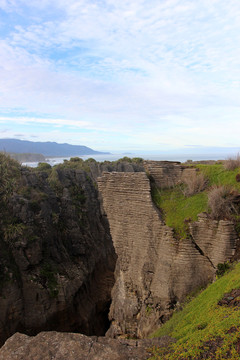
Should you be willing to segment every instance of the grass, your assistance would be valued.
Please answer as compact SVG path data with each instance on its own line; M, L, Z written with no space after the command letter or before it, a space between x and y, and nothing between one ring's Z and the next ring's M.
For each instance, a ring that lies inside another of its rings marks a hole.
M239 340L240 314L240 307L235 307L219 306L218 301L222 299L223 295L230 292L233 289L240 288L240 264L237 264L234 268L203 291L194 299L186 305L182 311L174 313L173 317L150 337L157 337L167 335L174 338L178 341L171 346L170 352L163 354L166 349L153 349L154 355L150 358L153 360L161 359L165 360L169 359L173 360L178 359L198 359L202 353L207 351L210 343L215 341L221 338L221 345L217 347L214 356L216 357L202 357L205 359L239 359L240 356L236 349L235 343ZM235 332L228 331L234 327L239 329Z
M158 189L154 189L152 195L155 203L161 210L163 214L166 225L167 225L173 228L177 237L180 238L185 238L188 234L188 221L197 221L197 215L202 212L207 210L207 196L206 192L199 193L194 195L190 197L185 197L182 192L180 187L178 186L173 189L166 189L162 190Z
M199 164L197 167L208 179L209 181L209 186L216 185L229 185L240 191L240 184L236 180L236 176L240 171L239 167L234 170L225 170L222 164L208 165Z
M210 188L214 185L228 185L240 192L240 183L236 181L236 175L240 172L239 168L232 170L225 170L222 164L206 165L200 164L195 166L200 170L208 180L208 185L206 189L200 193L188 197L184 196L182 189L182 185L178 185L171 189L158 189L156 188L152 190L152 198L157 207L161 210L165 223L169 226L173 228L177 238L186 238L188 235L188 222L197 221L197 215L202 212L209 212L208 203L208 198L207 194Z

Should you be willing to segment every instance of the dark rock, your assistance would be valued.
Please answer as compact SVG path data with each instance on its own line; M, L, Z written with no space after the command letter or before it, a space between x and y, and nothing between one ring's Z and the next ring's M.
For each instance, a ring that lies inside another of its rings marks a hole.
M63 169L58 171L58 189L54 188L42 172L33 172L23 168L20 186L9 201L5 223L9 222L9 229L20 226L19 235L15 238L8 240L4 238L4 229L0 227L0 249L0 268L7 269L0 284L0 344L15 332L20 331L30 335L34 335L42 330L78 331L90 335L103 335L108 328L109 324L107 316L111 299L111 292L114 282L114 273L116 257L112 242L107 220L101 213L97 190L85 172L80 170Z
M234 289L229 293L224 294L223 298L218 302L218 305L221 306L240 307L240 289L238 288L239 289Z

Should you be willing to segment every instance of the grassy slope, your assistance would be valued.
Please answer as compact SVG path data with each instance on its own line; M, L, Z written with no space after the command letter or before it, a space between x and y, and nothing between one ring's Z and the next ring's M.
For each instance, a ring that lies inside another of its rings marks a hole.
M235 307L219 306L218 302L225 294L236 288L240 288L240 263L233 270L212 284L198 296L186 305L183 310L175 313L172 318L157 331L153 335L153 337L167 335L171 336L178 341L168 349L155 349L152 359L220 359L240 359L240 346L235 344L240 342L240 307ZM187 236L187 225L185 219L193 221L197 220L197 214L203 211L208 211L207 198L207 191L214 185L230 185L240 192L240 183L236 182L236 176L239 172L239 168L232 171L226 171L221 164L214 165L196 165L199 169L208 179L208 187L204 192L188 197L184 197L180 186L170 189L163 190L155 189L153 192L153 199L162 212L167 225L173 227L179 238ZM230 333L229 330L235 326L235 331Z
M203 192L190 197L185 197L181 191L180 187L176 187L173 189L166 189L162 190L156 189L153 192L153 199L155 203L162 210L166 224L174 229L176 234L179 238L183 238L187 236L188 225L183 221L186 220L197 221L197 215L207 209L207 194Z
M240 264L237 264L234 269L222 277L212 284L198 296L185 306L183 310L175 313L171 319L151 336L156 337L164 335L168 335L178 340L172 347L172 351L164 355L164 350L155 349L155 355L150 359L202 359L240 359L239 348L236 344L240 337L239 333L240 323L240 307L235 307L219 306L218 301L222 298L224 294L229 292L233 289L240 288ZM215 353L210 354L208 347L216 340L222 342L221 346L217 347ZM228 333L232 327L237 328L237 331ZM202 357L204 353L205 351L205 357Z
M236 176L239 172L239 168L235 168L237 169L231 171L229 170L225 170L221 164L209 165L204 165L199 164L197 167L209 180L209 185L228 185L232 186L238 190L240 191L240 183L236 183Z
M197 165L198 169L208 178L208 187L204 192L188 197L184 197L183 193L181 190L181 186L177 186L172 189L163 189L165 190L154 189L152 194L154 202L162 211L166 224L174 229L176 234L179 238L183 238L187 236L187 231L188 227L184 220L196 221L199 213L206 211L208 211L207 198L207 190L213 185L227 185L232 186L240 192L240 183L236 183L236 176L239 172L239 168L232 171L225 170L221 164L216 164L214 165Z

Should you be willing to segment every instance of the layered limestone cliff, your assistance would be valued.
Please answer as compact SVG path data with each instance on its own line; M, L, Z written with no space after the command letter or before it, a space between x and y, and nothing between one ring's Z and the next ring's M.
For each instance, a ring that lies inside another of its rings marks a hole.
M235 253L236 247L238 240L238 234L236 233L235 226L231 221L226 220L222 220L218 221L211 219L204 213L198 215L198 221L189 224L191 234L194 240L200 248L206 257L207 256L216 268L218 264L231 260Z
M211 221L205 214L201 214L197 222L190 224L190 238L179 241L174 236L173 230L165 225L158 210L152 202L149 176L160 187L170 187L195 173L196 169L188 169L179 163L159 162L145 162L144 167L140 164L130 164L126 162L117 164L99 164L91 160L87 165L87 171L65 167L60 167L35 172L21 167L20 184L1 209L0 231L0 343L17 331L32 335L48 330L79 332L89 335L103 335L107 329L109 336L128 335L140 338L146 336L168 318L176 306L183 301L186 295L205 285L214 279L217 264L229 260L234 254L238 237L231 221ZM94 182L98 176L98 190Z
M179 183L181 183L186 178L192 176L192 174L196 172L196 168L184 166L180 162L160 161L144 161L143 166L148 175L152 178L158 188L169 188L173 187Z
M204 286L215 278L215 267L218 262L223 262L228 259L234 251L235 244L237 236L233 228L228 222L212 223L207 227L202 220L192 226L192 237L179 241L174 238L173 230L165 225L162 220L159 212L152 202L150 184L149 180L145 173L138 173L104 173L98 180L98 185L103 203L103 208L110 224L110 229L116 253L118 257L115 273L116 281L112 293L112 301L110 312L111 327L108 332L108 336L116 336L124 334L139 337L145 336L169 317L176 304L182 301L187 294ZM222 249L217 250L220 240ZM213 236L216 231L217 237ZM207 248L208 240L210 244ZM208 236L205 240L206 233Z

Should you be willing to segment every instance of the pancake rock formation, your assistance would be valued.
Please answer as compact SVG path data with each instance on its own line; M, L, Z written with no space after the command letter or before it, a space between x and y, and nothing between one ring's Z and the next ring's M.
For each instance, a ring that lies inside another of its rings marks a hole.
M32 171L22 167L19 187L12 193L5 207L1 206L0 238L0 346L9 338L0 351L0 359L38 359L34 347L39 341L39 348L43 347L46 354L55 353L53 359L71 359L71 351L91 355L88 359L104 359L105 350L112 354L112 359L145 359L147 355L142 346L143 342L115 339L120 336L142 338L152 332L170 317L174 309L180 305L188 294L206 285L214 279L218 264L233 259L239 239L232 222L224 220L216 221L209 219L206 214L200 214L197 222L188 224L190 233L187 239L179 240L175 238L173 230L165 224L151 197L151 180L161 188L171 187L196 173L194 168L189 169L178 163L160 162L145 162L141 164L99 164L91 160L87 165L86 171L75 168L59 167L44 171ZM92 337L77 334L40 333L44 331L78 332ZM27 335L17 334L10 338L17 331ZM65 348L60 346L59 341L64 343ZM70 356L64 355L67 348ZM19 342L19 353L15 345ZM107 338L102 337L106 332Z
M131 336L142 337L146 336L168 318L177 304L181 302L187 294L205 285L214 279L216 263L228 260L233 253L237 237L232 225L227 222L214 223L210 225L203 221L203 217L192 226L192 236L187 239L179 240L175 239L172 229L165 225L158 210L154 205L151 198L151 191L149 179L144 172L132 173L113 173L104 173L98 180L98 185L103 203L103 208L108 219L114 247L118 258L115 271L115 282L112 292L112 301L109 314L111 325L107 334L114 337L123 334L131 334ZM218 249L220 239L221 250Z

